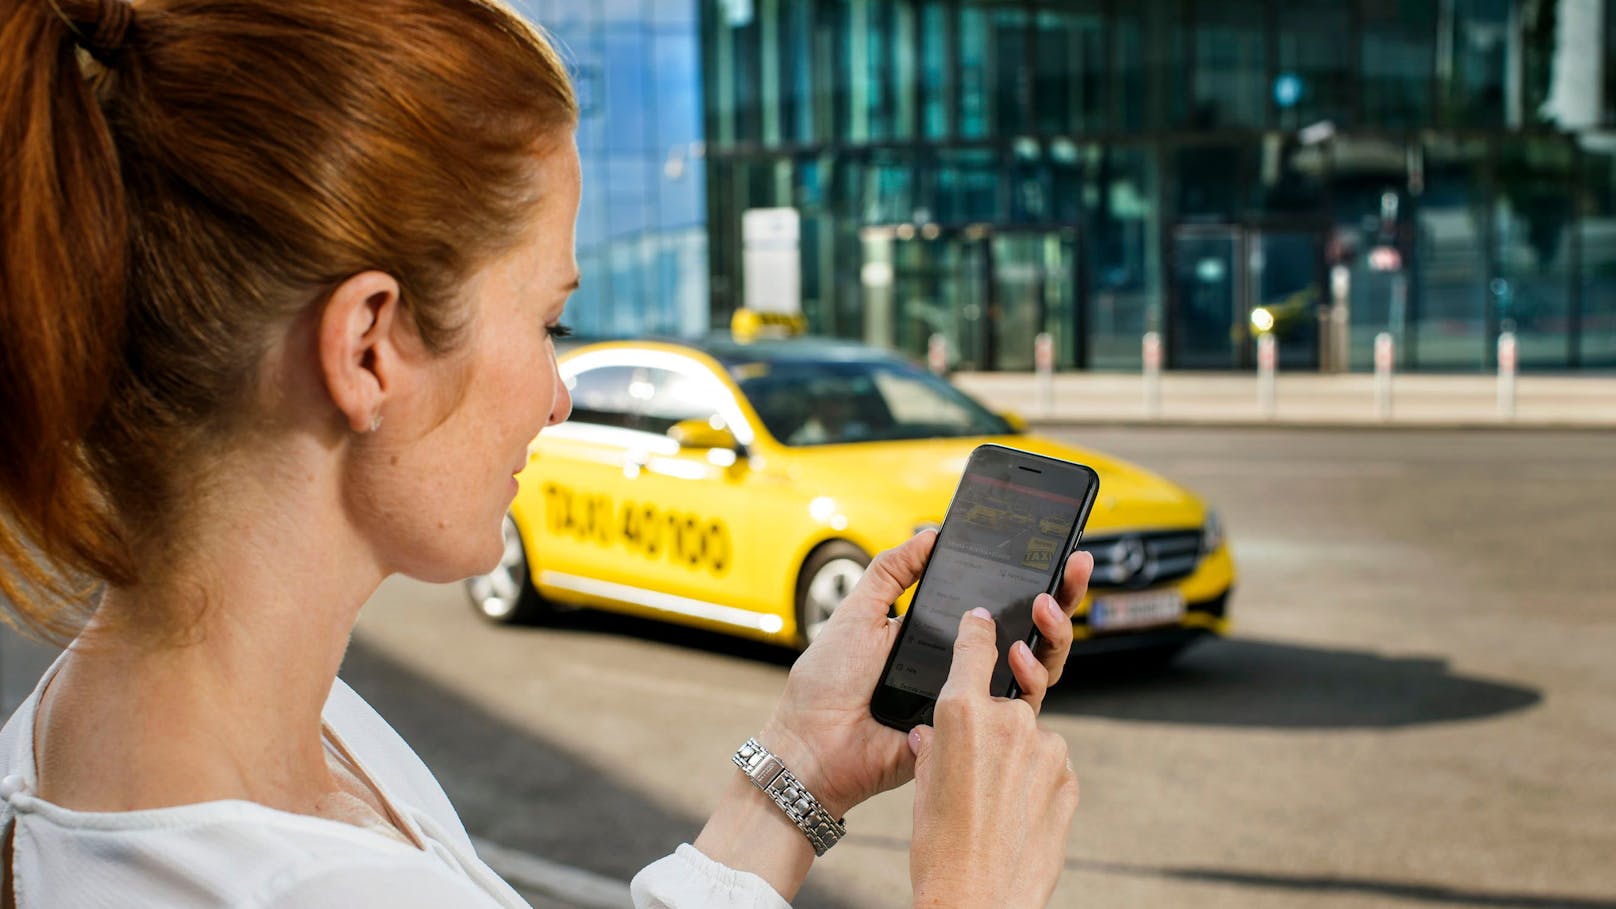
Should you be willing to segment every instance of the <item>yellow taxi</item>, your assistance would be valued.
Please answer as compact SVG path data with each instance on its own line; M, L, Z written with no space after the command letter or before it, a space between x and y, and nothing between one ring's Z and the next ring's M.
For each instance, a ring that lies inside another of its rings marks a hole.
M1019 419L992 412L938 376L895 356L850 342L800 338L774 341L612 342L582 346L565 353L559 366L573 399L572 417L537 437L504 528L506 554L496 570L466 582L475 610L494 622L535 621L569 608L599 609L650 617L800 647L811 641L874 555L941 521L971 449L992 442L1088 464L1103 480L1081 547L1093 553L1096 565L1089 596L1075 615L1076 653L1127 650L1164 660L1201 636L1225 633L1234 567L1216 515L1185 489L1128 462L1026 433ZM1024 516L1002 513L978 518L1013 523Z

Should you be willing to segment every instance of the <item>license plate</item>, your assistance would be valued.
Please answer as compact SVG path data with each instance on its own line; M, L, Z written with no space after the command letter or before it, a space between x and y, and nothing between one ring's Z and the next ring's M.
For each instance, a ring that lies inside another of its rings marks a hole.
M1094 630L1111 630L1136 628L1175 623L1184 616L1185 606L1182 594L1174 590L1115 595L1099 598L1092 603L1088 620L1089 627Z

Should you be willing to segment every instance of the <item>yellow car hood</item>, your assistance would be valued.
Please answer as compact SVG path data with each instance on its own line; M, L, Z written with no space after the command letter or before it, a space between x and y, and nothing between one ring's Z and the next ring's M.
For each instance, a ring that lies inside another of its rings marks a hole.
M1134 465L1087 449L1066 445L1031 434L988 438L932 439L789 448L787 472L795 483L829 494L855 494L867 501L881 501L885 507L906 510L915 521L941 521L970 453L978 445L989 442L1089 465L1101 476L1101 489L1088 525L1090 536L1118 531L1199 526L1204 519L1204 504L1182 487Z

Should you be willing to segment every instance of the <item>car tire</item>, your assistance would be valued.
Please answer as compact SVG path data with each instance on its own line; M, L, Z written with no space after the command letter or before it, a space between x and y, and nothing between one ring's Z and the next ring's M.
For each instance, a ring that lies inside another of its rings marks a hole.
M514 519L507 513L502 522L502 538L504 546L500 561L490 572L467 579L465 588L473 608L482 618L496 624L529 624L549 616L554 611L533 586L525 545Z
M835 540L823 544L814 550L805 562L799 575L796 594L797 647L803 650L810 644L836 607L846 596L871 562L871 557L857 546L844 540Z

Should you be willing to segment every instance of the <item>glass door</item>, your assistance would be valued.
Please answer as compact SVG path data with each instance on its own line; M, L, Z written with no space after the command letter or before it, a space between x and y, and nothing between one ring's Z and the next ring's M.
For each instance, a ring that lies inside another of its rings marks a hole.
M1253 233L1248 236L1251 275L1248 284L1252 291L1245 327L1249 336L1250 312L1261 306L1272 319L1273 330L1278 346L1278 366L1282 369L1317 369L1320 364L1319 335L1319 311L1328 303L1322 234L1309 231L1266 231ZM1241 365L1252 365L1253 359Z
M1173 233L1172 297L1169 336L1170 367L1190 369L1251 369L1256 365L1252 315L1259 308L1263 310L1278 342L1279 366L1283 369L1316 369L1319 365L1319 313L1328 303L1323 234L1313 229L1255 229L1232 225L1181 226Z
M1246 331L1244 299L1243 236L1240 228L1231 226L1181 226L1174 231L1172 242L1172 304L1168 336L1170 365L1177 369L1228 369L1240 367Z
M1075 230L1037 232L1007 232L994 235L991 242L993 295L993 368L1008 371L1031 371L1034 367L1034 345L1037 334L1048 331L1053 337L1057 365L1073 366L1077 349L1076 262L1077 246Z

